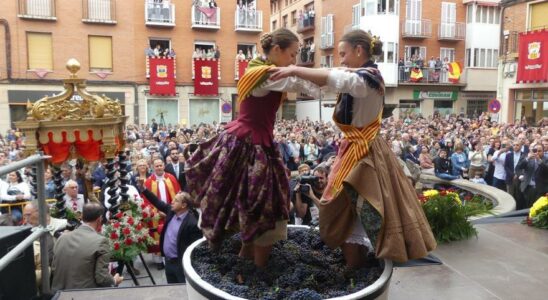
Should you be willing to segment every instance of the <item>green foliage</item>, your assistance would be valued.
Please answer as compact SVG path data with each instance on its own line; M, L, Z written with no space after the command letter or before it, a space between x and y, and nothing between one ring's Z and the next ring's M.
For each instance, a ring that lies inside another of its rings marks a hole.
M473 236L477 236L477 232L468 219L471 213L475 213L479 210L465 206L463 206L453 199L453 197L446 195L435 195L424 202L422 206L437 242L442 243L460 240L469 238Z
M543 229L548 229L548 205L545 205L545 206L538 210L536 215L532 218L532 226Z

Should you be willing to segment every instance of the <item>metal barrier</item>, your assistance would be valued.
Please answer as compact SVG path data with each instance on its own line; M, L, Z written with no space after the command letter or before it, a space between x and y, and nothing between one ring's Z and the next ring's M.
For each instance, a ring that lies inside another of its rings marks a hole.
M50 232L47 228L46 202L45 199L44 160L51 158L42 154L36 154L20 161L14 162L6 166L0 167L0 176L11 172L19 170L27 166L32 165L36 168L37 198L39 205L39 226L33 229L33 233L24 240L0 259L0 271L6 267L20 255L27 247L31 246L36 239L40 238L41 266L42 278L41 287L42 294L50 294L49 271L49 261L46 236Z

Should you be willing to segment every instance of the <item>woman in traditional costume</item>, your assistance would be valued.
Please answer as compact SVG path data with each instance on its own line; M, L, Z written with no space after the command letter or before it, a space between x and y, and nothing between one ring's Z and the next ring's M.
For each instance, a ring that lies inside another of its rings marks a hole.
M436 243L415 191L409 179L405 175L389 145L379 134L383 114L385 89L383 79L372 59L373 55L382 55L382 41L361 30L355 30L344 34L338 46L341 64L353 69L313 69L297 67L277 68L270 70L272 80L295 76L311 81L321 86L327 85L330 89L339 93L333 119L344 135L339 151L330 173L327 186L321 199L320 212L320 233L324 242L332 248L341 247L348 267L358 267L366 265L367 249L366 236L370 239L377 257L401 262L422 257L435 248Z
M274 82L268 79L268 70L273 67L294 64L298 51L298 37L288 29L280 29L262 36L261 45L266 57L258 58L250 61L248 68L238 84L238 101L240 108L238 119L225 126L225 131L200 145L187 163L188 168L185 172L187 179L189 192L201 205L202 214L200 226L211 247L215 249L227 234L240 231L242 245L240 256L252 259L257 266L261 267L266 265L273 243L287 238L287 223L289 216L289 189L288 176L282 157L273 140L273 128L276 117L276 112L286 97L284 92L296 92L304 90L317 90L317 86L295 77L290 77Z

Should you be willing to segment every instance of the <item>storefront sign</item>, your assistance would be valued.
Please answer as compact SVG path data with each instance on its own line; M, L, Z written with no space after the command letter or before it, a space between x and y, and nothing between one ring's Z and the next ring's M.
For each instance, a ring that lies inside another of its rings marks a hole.
M219 65L218 60L214 59L196 59L194 62L194 72L195 76L194 81L194 88L195 86L194 95L200 95L209 96L218 95L218 71Z
M455 101L457 100L458 92L454 91L426 91L414 90L413 95L413 99L415 100L424 99L445 100L450 100Z
M176 94L175 83L174 68L175 70L174 59L172 58L149 58L150 76L150 95L172 96Z
M548 82L548 50L546 49L548 46L548 30L543 30L520 33L519 38L519 57L518 64L517 83L542 82Z

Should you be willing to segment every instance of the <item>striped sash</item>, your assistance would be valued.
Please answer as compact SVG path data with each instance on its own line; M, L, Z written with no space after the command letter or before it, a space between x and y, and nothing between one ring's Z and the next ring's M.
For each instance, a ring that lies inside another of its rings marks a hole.
M349 143L348 149L341 158L340 168L338 170L332 185L332 187L327 187L333 189L333 195L336 195L342 188L342 184L344 180L358 161L367 155L369 150L369 143L375 138L381 127L382 115L382 109L376 119L368 125L360 129L350 125L340 124L334 118L334 121L344 134L345 139L347 139Z

